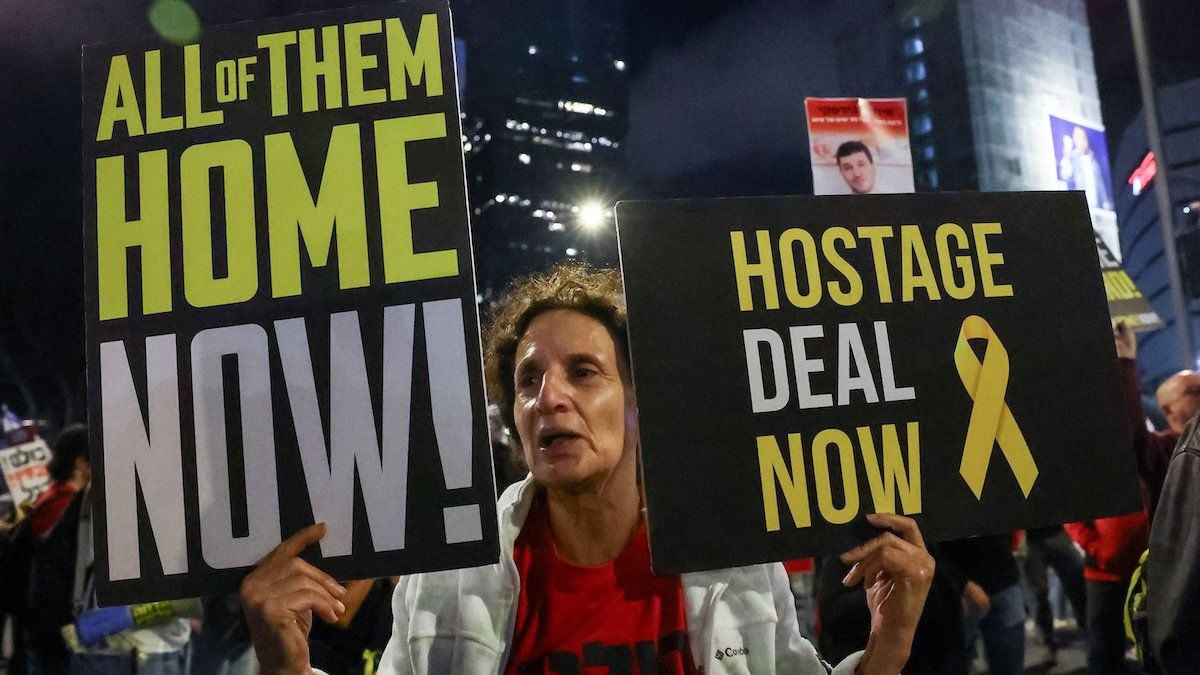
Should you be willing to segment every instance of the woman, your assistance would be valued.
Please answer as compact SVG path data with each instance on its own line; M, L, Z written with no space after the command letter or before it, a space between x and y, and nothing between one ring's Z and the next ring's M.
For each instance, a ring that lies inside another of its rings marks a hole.
M505 491L498 503L501 561L491 566L416 575L402 579L393 596L394 626L380 672L469 673L583 672L586 666L609 666L609 672L826 673L812 646L800 636L787 579L780 563L666 577L651 574L637 467L638 417L626 343L625 308L619 273L567 265L515 283L495 311L484 349L491 395L519 441L529 477ZM866 584L873 625L865 651L847 658L836 672L896 673L904 664L934 571L915 522L897 515L873 515L869 522L886 532L841 557L852 568L843 583ZM344 609L342 586L296 556L324 535L324 526L317 523L280 544L244 582L241 591L256 649L265 672L308 671L307 639L313 613L332 623Z

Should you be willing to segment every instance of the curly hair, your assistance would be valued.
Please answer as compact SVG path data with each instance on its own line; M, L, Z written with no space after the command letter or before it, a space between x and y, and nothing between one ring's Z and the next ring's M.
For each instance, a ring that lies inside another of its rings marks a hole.
M484 340L484 355L487 383L492 403L498 405L502 422L517 437L513 411L515 393L514 376L516 349L525 331L536 316L555 309L568 309L594 318L608 329L620 354L628 358L626 330L626 305L620 272L616 270L594 270L583 264L571 263L558 265L545 272L536 273L514 281L492 309ZM515 462L524 462L519 448L512 448Z

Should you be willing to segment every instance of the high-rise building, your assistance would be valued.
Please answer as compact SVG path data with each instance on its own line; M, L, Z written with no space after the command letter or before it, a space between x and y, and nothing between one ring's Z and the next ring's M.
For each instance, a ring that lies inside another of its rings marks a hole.
M1139 113L1120 136L1113 164L1115 201L1126 270L1166 324L1166 328L1143 336L1139 344L1139 364L1144 385L1149 389L1181 368L1197 368L1197 363L1179 364L1179 351L1174 323L1175 315L1170 293L1156 192L1162 179L1158 169L1162 160L1150 154L1143 114ZM1193 342L1192 349L1196 350L1195 336L1200 335L1200 169L1200 112L1195 104L1200 98L1200 78L1158 89L1158 108L1166 168L1174 209L1176 238Z
M601 266L617 263L612 208L624 187L621 146L626 126L627 71L625 29L620 3L590 3L579 0L530 0L519 3L472 0L456 10L457 34L465 40L468 86L464 93L464 137L478 285L485 299L495 295L515 276L543 269L555 262L577 258Z
M1085 120L1099 127L1101 113L1084 0L957 0L943 3L898 2L896 13L904 29L905 76L918 189L974 189L991 191L1059 188L1049 116Z
M1099 86L1113 164L1112 189L1116 204L1125 268L1167 324L1166 328L1140 336L1139 367L1144 392L1151 395L1160 381L1182 367L1196 368L1195 364L1182 363L1164 253L1162 230L1156 195L1162 174L1157 172L1164 159L1150 157L1139 82L1134 72L1134 45L1127 3L1110 0L1087 0ZM1174 212L1174 230L1191 330L1192 349L1200 355L1200 227L1200 209L1193 203L1200 199L1200 114L1195 106L1200 93L1200 51L1194 48L1196 6L1191 0L1142 0L1141 4L1150 69L1157 89L1158 114Z

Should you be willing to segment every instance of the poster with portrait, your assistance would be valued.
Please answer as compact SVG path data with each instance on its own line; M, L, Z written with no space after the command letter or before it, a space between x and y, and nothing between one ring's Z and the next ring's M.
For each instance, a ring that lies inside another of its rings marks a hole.
M805 102L814 195L909 193L914 191L913 169L909 138L909 126L905 99L827 98L806 98Z
M1101 237L1111 253L1119 260L1121 256L1111 178L1111 171L1104 128L1100 125L1062 115L1048 114L1048 122L1053 150L1057 187L1064 190L1079 190L1085 193L1091 215L1093 228Z
M199 43L180 46L151 37L86 47L83 54L83 168L88 392L93 479L97 595L103 605L235 593L243 576L282 539L315 522L325 522L329 532L304 558L339 579L358 579L488 564L498 559L498 539L450 16L446 0L414 0L206 28Z

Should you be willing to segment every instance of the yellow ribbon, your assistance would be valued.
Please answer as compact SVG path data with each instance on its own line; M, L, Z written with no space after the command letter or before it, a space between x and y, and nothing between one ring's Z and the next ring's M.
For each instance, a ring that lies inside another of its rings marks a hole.
M955 363L962 382L973 403L960 468L960 473L977 498L980 499L994 445L998 444L1026 498L1027 498L1039 473L1026 441L1005 400L1009 374L1009 358L1006 349L989 324L980 316L973 315L966 318L962 325L954 352ZM980 339L987 341L982 364L971 347L969 340Z

